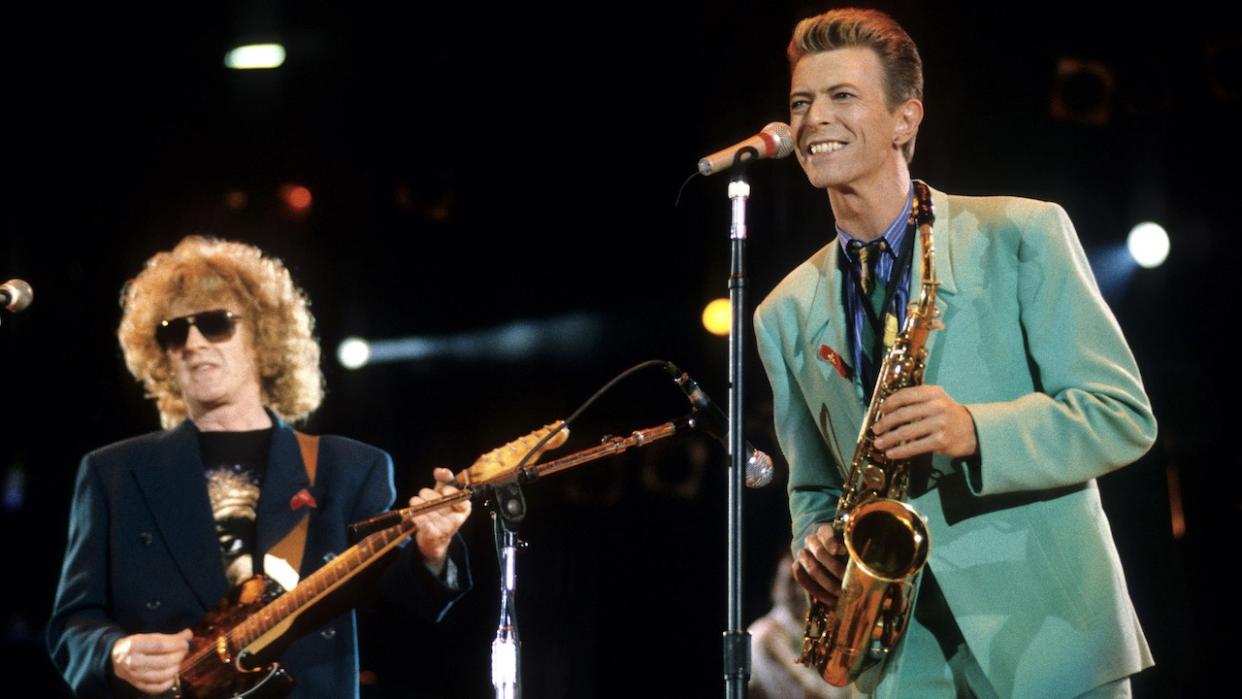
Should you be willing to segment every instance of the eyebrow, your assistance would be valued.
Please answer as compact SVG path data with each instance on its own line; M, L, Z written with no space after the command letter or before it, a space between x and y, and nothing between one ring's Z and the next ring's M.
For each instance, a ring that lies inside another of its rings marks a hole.
M830 93L842 88L847 88L856 90L858 89L854 84L846 82L842 82L827 87L820 91L827 93ZM815 90L798 90L790 93L790 97L814 95L817 91Z

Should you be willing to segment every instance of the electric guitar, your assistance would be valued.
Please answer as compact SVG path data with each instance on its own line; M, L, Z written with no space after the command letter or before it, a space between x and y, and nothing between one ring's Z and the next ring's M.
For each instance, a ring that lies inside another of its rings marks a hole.
M371 533L286 592L276 583L260 575L242 582L192 630L190 649L181 666L177 685L164 695L167 699L269 699L286 696L295 684L291 675L276 662L266 661L297 636L291 633L298 618L306 616L333 593L397 547L417 530L413 515L471 498L473 486L506 476L541 439L560 426L556 422L482 456L470 467L454 478L461 491L422 507L403 510L399 523ZM568 430L561 430L528 461L533 464L542 452L559 447L568 439Z

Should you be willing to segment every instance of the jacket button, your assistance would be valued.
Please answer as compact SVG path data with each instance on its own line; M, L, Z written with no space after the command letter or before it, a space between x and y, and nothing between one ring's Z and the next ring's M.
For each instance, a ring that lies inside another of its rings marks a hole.
M154 611L160 607L161 603L159 599L154 599L147 602L145 606L150 610Z
M144 531L139 533L139 538L140 542L144 545L150 545L153 540L153 535L149 532Z
M321 631L320 634L323 638L327 640L331 640L335 636L336 632L334 628L328 628Z

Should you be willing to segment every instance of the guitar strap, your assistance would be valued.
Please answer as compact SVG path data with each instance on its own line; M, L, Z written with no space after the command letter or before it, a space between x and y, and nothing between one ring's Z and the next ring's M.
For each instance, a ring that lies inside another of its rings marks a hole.
M266 553L268 554L283 559L294 572L300 573L309 524L311 508L304 508L306 512L295 526ZM307 473L309 484L313 488L315 482L317 465L319 437L295 431L301 454L302 462Z

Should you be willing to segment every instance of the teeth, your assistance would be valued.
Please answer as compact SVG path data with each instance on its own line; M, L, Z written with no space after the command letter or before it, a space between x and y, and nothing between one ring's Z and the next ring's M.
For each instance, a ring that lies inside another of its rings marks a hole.
M846 144L841 142L831 141L829 142L819 142L812 144L809 148L809 153L813 155L818 154L833 152L845 147Z

